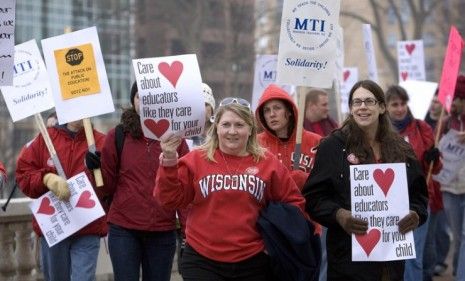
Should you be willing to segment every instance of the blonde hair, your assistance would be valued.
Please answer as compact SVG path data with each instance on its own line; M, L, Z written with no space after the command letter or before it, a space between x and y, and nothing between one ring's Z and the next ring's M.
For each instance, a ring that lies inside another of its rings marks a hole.
M259 161L263 157L265 153L265 149L259 145L257 138L257 129L256 122L254 116L252 112L248 107L241 105L237 103L233 103L219 107L215 115L214 121L212 125L208 131L206 140L204 144L199 147L200 150L204 151L207 159L211 161L216 162L214 158L214 154L216 150L219 146L219 142L217 130L218 124L223 114L228 111L232 112L239 116L251 129L251 134L248 139L246 147L246 151L252 155L255 161Z

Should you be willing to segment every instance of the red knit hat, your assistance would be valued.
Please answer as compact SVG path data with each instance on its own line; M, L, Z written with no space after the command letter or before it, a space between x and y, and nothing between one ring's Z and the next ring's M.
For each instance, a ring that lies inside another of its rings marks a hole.
M457 79L455 91L454 95L454 99L457 98L461 99L465 99L465 76L463 75L459 75Z

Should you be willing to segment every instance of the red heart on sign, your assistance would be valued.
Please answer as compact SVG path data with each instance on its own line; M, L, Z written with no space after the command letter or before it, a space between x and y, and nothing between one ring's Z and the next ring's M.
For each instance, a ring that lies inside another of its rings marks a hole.
M350 75L350 71L348 70L346 70L345 72L344 70L343 77L344 82L347 80Z
M170 126L170 124L169 120L165 119L161 119L157 122L154 120L150 119L146 119L145 121L144 119L144 125L154 134L159 138L167 131Z
M406 80L408 76L408 72L401 72L401 76L404 82Z
M48 197L44 197L41 202L38 211L37 209L37 214L42 213L40 214L53 215L55 212L55 208L49 203L51 203L49 198Z
M183 64L179 61L175 61L170 65L165 62L161 62L158 66L160 73L164 75L170 82L175 88L177 83L177 82L183 70Z
M374 170L373 175L374 179L385 195L386 196L393 182L395 174L393 170L389 168L384 172L380 169L378 169Z
M363 235L355 235L356 239L363 249L367 255L368 257L372 251L377 244L380 238L381 234L380 230L376 229L372 229Z
M416 46L414 45L416 44L411 43L413 44L406 44L405 47L409 55L411 55L411 54L414 50Z
M82 192L75 207L88 208L93 208L96 204L96 203L92 198L91 200L91 195L90 191L86 190L87 191Z

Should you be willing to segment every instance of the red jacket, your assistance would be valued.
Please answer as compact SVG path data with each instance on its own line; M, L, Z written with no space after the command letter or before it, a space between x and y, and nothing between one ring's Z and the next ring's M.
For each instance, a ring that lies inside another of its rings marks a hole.
M328 116L328 117L319 121L315 122L311 122L307 119L304 119L304 129L308 130L308 131L316 133L324 137L324 136L328 136L331 132L337 128L338 128L338 124L333 119Z
M432 147L434 146L434 137L432 129L426 122L414 118L399 134L404 137L406 141L410 143L419 161L422 165L423 171L426 177L429 170L429 164L424 159L424 153ZM431 177L428 186L429 204L432 212L435 212L443 208L442 199L440 192L440 187L438 183L433 181ZM438 174L442 168L442 161L436 161L433 166L432 174Z
M17 162L16 177L19 187L25 195L31 198L38 198L50 190L43 184L43 178L46 173L57 173L43 138L40 134L22 150ZM67 177L71 177L85 171L91 183L95 185L93 173L85 167L84 161L88 146L84 130L83 128L77 132L74 139L63 125L47 129L59 159ZM105 216L93 222L74 234L79 236L86 235L96 235L105 236L107 231ZM93 130L97 150L101 150L105 136L101 133ZM40 236L42 235L37 223L33 218L33 230ZM100 188L93 188L100 200L102 197L102 193Z
M296 206L303 212L305 201L291 177L288 170L279 162L275 156L268 152L257 163L251 155L243 157L234 156L222 153L217 149L214 155L215 162L207 160L203 151L197 149L192 151L178 161L178 165L171 167L159 166L154 192L154 196L165 206L171 208L185 207L192 204L187 221L186 229L187 243L203 256L216 261L232 263L242 261L264 251L264 242L256 226L260 210L270 201L288 203Z
M298 110L295 104L287 92L286 92L279 87L271 84L264 92L259 100L257 108L255 112L256 118L264 129L264 131L258 135L258 139L261 145L278 157L278 158L291 172L292 177L295 181L300 190L302 189L308 177L313 166L316 153L316 149L322 137L314 133L303 130L302 134L301 153L299 161L299 170L293 171L293 160L296 141ZM286 140L280 139L267 127L263 112L263 108L264 104L273 99L278 99L283 101L292 107L295 124L291 136Z
M6 171L4 166L2 162L0 162L0 174L2 174L2 176L6 177Z
M176 227L176 211L163 209L158 202L152 197L159 161L159 157L161 150L159 141L146 139L143 137L137 139L126 133L118 171L118 158L115 143L115 128L108 132L102 152L102 171L105 185L104 189L107 194L114 195L108 215L108 222L125 228L138 230L151 231L163 231L174 230ZM177 151L180 156L184 155L189 151L186 143L184 140ZM181 224L185 226L185 212L180 213Z

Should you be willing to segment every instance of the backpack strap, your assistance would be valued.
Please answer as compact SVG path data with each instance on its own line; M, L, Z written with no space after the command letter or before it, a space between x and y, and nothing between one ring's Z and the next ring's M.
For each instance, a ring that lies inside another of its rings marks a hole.
M124 133L122 124L118 124L115 128L115 144L117 155L117 171L120 168L121 156L124 144L125 139L125 135Z

